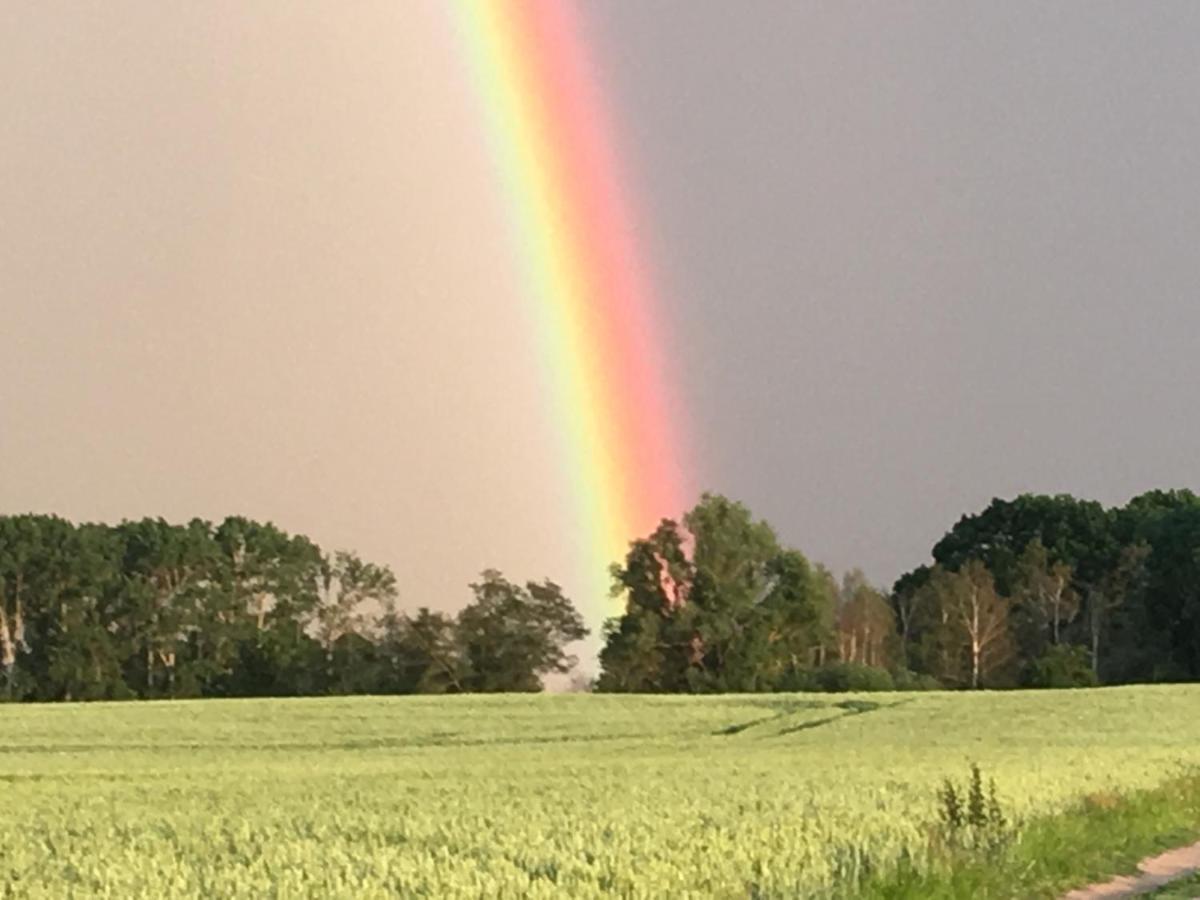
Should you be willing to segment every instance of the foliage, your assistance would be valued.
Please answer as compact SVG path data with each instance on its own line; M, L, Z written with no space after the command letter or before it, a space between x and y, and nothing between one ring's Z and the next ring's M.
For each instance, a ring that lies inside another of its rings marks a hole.
M1018 577L1021 557L1033 541L1039 541L1053 561L1069 564L1086 581L1098 577L1109 568L1118 549L1114 513L1093 501L1080 500L1068 495L1047 496L1026 494L1009 501L996 499L981 513L963 517L934 547L932 553L935 563L954 571L972 559L982 561L995 576L998 591L1011 595Z
M864 900L955 900L964 897L988 897L997 900L1021 900L1062 897L1066 891L1118 875L1135 873L1142 858L1200 839L1200 779L1193 773L1170 777L1158 786L1123 792L1104 791L1087 794L1060 812L1033 817L1022 824L1020 838L990 853L953 856L939 864L918 865L906 860L894 870L875 873L852 893ZM1147 896L1191 898L1186 880Z
M893 671L860 663L848 663L836 661L794 673L778 685L780 691L844 693L863 693L897 691L912 692L940 690L945 688L931 676L917 674L901 668Z
M1155 491L1134 498L1123 507L1110 509L1068 496L1023 495L1010 501L995 500L980 514L963 517L933 549L934 566L919 566L896 581L891 597L904 666L933 676L951 686L973 683L966 660L970 639L954 630L933 586L946 573L985 567L1006 610L1007 624L996 637L995 652L1008 658L981 674L981 682L993 688L1025 684L1065 685L1200 680L1200 499L1190 491ZM1093 675L1085 675L1080 664L1085 657Z
M625 597L625 614L606 623L598 689L609 691L685 691L694 693L769 690L789 681L815 663L832 638L833 599L823 578L798 551L784 548L768 524L754 519L746 507L715 495L705 495L679 524L665 519L652 535L634 542L623 564L613 569L614 595Z
M909 685L938 684L958 688L1063 687L1093 684L1200 680L1200 498L1187 491L1146 493L1119 510L1067 496L1022 495L1011 501L994 500L981 514L963 517L933 549L934 562L901 576L889 597L871 586L858 569L838 580L821 566L812 566L798 551L783 548L773 530L741 505L709 494L677 524L667 519L650 535L633 543L622 565L613 568L614 594L624 599L624 613L605 624L598 690L648 692L719 692L840 689L836 663L866 666L872 682L862 682L862 689L882 689L887 678L877 671L903 672Z
M1113 510L1068 496L1023 495L962 518L932 549L933 561L900 577L889 595L872 586L859 569L840 577L808 560L739 502L707 494L678 521L668 520L634 543L612 571L614 596L624 602L621 614L604 623L596 690L612 692L715 693L889 688L1001 688L1200 680L1200 498L1188 491L1155 491ZM399 609L399 588L391 571L344 551L327 553L307 538L241 517L173 524L157 519L77 526L54 516L0 516L0 699L24 701L539 690L544 676L570 673L570 645L588 633L584 621L552 581L516 583L489 569L472 588L473 600L456 615Z
M464 690L484 692L527 692L540 690L542 675L569 672L577 661L565 652L566 645L583 639L589 633L580 615L553 582L529 583L523 588L508 581L497 571L487 569L480 582L471 586L476 599L458 615L457 638L461 646L463 674L461 684Z
M895 633L894 613L884 593L871 586L861 570L853 570L845 574L841 585L836 590L836 602L837 654L839 659L847 663L873 667L886 666L890 661L892 639Z
M897 691L912 692L920 691L941 690L945 687L933 675L917 673L907 669L899 669L893 673L893 681Z
M1177 781L1150 802L1135 797L1200 761L1200 687L1150 687L1068 692L932 693L851 698L814 695L669 696L539 695L181 701L140 704L18 705L3 709L4 804L0 806L0 895L46 900L62 897L550 897L850 896L909 864L921 878L948 880L951 867L1004 873L978 890L909 892L908 896L1049 896L1108 872L1087 870L1154 849L1154 840L1185 840L1200 818L1200 789L1187 794ZM979 764L1021 838L982 860L944 859L930 843L930 829L939 820L938 788L970 758ZM1085 797L1114 798L1073 819ZM1065 821L1067 831L1049 832L1046 824Z
M1074 585L1074 571L1068 563L1052 561L1040 538L1034 538L1018 560L1013 595L1016 606L1015 632L1021 653L1027 658L1034 658L1046 652L1048 647L1058 647L1063 643L1066 628L1080 611L1080 596Z
M1028 676L1028 686L1042 688L1064 688L1091 687L1097 685L1097 678L1091 666L1086 649L1078 646L1054 646L1047 649L1043 656L1033 663Z
M421 607L413 617L399 612L394 604L389 604L381 620L381 650L392 666L382 693L415 693L438 694L465 690L455 621L450 616Z
M917 624L915 647L909 658L925 672L933 674L941 683L976 688L993 685L1003 679L1012 660L1011 601L998 593L990 571L979 560L972 560L956 571L936 566L929 572L927 580L914 592L912 617Z
M839 662L824 666L814 671L813 676L814 683L817 689L829 692L867 692L890 691L895 690L895 684L891 675L887 670L853 662Z
M549 582L516 589L496 573L487 573L475 600L456 619L422 609L412 618L397 611L398 588L392 571L341 550L328 555L304 536L291 536L272 525L232 516L215 526L197 519L179 527L156 518L118 524L76 526L55 516L0 516L0 700L45 700L261 696L541 689L540 675L567 670L573 661L564 648L587 633L563 592Z
M994 778L985 786L979 765L971 763L969 779L961 789L951 778L945 778L938 793L939 807L939 836L942 846L953 851L994 852L1008 842L1012 836L1009 824L1000 806Z

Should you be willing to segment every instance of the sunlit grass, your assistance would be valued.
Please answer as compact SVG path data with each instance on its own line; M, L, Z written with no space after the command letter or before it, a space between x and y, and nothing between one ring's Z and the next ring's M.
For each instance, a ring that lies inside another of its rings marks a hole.
M1200 761L1200 687L1143 687L1091 691L993 694L785 695L714 697L533 696L222 701L0 707L0 884L17 896L409 896L734 896L807 896L841 892L870 872L886 871L906 857L924 866L941 780L964 775L971 761L994 779L1007 812L1020 821L1067 809L1084 796L1151 788Z

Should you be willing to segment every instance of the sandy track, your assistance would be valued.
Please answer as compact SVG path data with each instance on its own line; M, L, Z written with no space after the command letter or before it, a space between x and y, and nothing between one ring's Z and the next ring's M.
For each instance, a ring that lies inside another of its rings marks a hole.
M1182 847L1142 860L1138 866L1139 874L1114 878L1108 882L1092 884L1065 894L1062 900L1105 900L1112 898L1131 897L1150 892L1175 880L1200 871L1200 842Z

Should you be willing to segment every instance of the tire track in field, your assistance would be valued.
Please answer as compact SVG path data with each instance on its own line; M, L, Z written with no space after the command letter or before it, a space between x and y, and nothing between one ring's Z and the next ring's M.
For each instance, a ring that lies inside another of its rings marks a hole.
M713 732L717 736L732 736L794 716L801 711L822 710L830 710L833 714L819 718L799 722L774 733L775 738L821 727L844 719L877 711L890 709L913 702L917 698L908 698L890 703L884 703L867 700L848 700L837 703L812 702L785 709L773 715L731 725Z

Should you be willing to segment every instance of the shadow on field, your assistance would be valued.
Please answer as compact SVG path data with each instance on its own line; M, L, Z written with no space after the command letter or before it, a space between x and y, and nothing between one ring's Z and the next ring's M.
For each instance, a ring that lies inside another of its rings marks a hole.
M748 730L787 718L802 710L829 709L834 714L819 718L800 722L776 732L773 736L779 737L813 729L854 716L860 715L878 710L890 709L913 702L914 697L887 703L869 700L853 699L836 703L812 702L793 704L773 715L730 725L712 733L717 736L728 736L740 734Z

